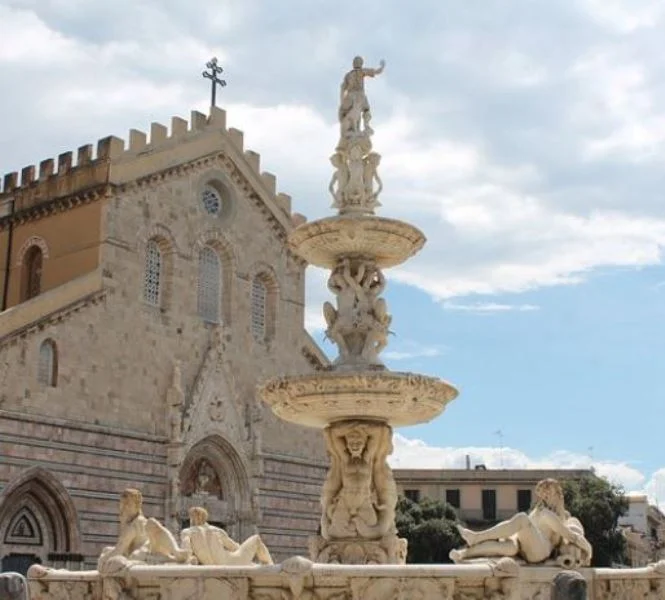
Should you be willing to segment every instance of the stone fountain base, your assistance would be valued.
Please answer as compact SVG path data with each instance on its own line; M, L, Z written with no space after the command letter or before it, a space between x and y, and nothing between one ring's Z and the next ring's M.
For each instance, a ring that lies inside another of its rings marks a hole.
M33 566L28 573L31 600L220 600L407 600L553 600L553 580L562 570L551 567L519 566L512 558L461 565L353 566L315 564L301 557L294 557L278 565L263 567L212 567L165 565L158 566L136 565L103 578L95 571L73 572ZM579 571L587 585L587 598L594 600L665 600L665 560L648 567L632 569L583 569Z
M363 540L355 538L346 540L327 540L321 536L310 537L309 543L310 557L316 563L356 565L374 565L379 564L404 565L406 561L407 547L407 540L392 534L377 540Z

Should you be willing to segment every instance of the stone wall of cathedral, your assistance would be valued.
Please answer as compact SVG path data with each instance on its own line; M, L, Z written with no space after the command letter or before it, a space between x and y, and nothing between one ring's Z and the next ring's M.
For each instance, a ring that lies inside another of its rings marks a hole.
M206 504L212 516L238 538L260 529L277 558L306 552L307 537L316 531L319 513L318 497L327 462L320 432L281 423L256 397L256 384L273 375L311 371L313 367L302 349L313 345L303 328L305 266L285 249L284 214L277 219L264 205L243 154L222 136L221 151L200 158L186 145L170 149L168 161L156 151L155 164L164 167L141 178L122 178L132 160L118 164L118 182L101 204L100 288L94 293L43 315L39 321L0 339L0 454L8 459L0 462L0 556L32 555L43 561L70 560L90 567L101 548L114 542L117 531L117 498L124 487L135 486L143 492L146 515L159 517L176 530L185 522L189 505ZM9 529L23 506L27 510L22 530L39 529L41 543L17 544ZM65 521L63 513L76 522L62 525L59 533L47 523ZM12 310L27 310L31 302L49 303L47 294ZM210 279L210 264L219 265L218 280ZM217 314L211 306L211 297L218 297Z

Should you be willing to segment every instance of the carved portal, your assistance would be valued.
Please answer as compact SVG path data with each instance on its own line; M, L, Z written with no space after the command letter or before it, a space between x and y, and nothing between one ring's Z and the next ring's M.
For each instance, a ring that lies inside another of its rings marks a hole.
M323 308L327 326L326 335L338 346L339 354L336 365L383 367L378 355L385 348L392 318L388 313L385 300L379 297L385 288L385 277L374 261L367 259L354 259L346 258L341 260L331 274L328 283L329 290L335 294L337 309L329 302L325 303Z

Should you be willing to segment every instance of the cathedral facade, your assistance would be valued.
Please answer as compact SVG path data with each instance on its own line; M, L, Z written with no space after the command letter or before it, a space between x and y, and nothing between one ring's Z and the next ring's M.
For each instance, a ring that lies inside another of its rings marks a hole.
M276 193L275 176L261 171L259 154L244 150L242 132L226 127L224 111L213 107L209 116L193 111L190 122L174 116L170 128L154 123L149 135L132 129L127 143L113 136L79 149L75 160L71 152L5 176L0 197L0 264L3 268L0 325L0 552L2 570L26 571L31 562L82 569L94 566L101 548L116 541L119 493L128 486L142 490L146 515L157 517L174 531L187 525L187 509L194 504L207 507L212 522L223 525L233 537L243 539L258 529L276 559L306 551L308 536L316 531L319 513L319 493L327 463L320 433L278 421L257 397L256 385L277 374L310 372L327 367L326 357L304 329L304 262L287 250L286 235L305 218L291 211L290 197Z

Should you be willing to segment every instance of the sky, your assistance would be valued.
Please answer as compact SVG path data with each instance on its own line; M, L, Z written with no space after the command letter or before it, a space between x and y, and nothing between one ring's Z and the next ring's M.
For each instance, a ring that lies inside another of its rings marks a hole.
M366 86L373 113L374 149L381 153L382 215L407 220L423 230L429 243L413 260L386 272L393 334L383 357L390 368L442 377L458 387L461 395L434 422L396 431L393 467L462 468L465 455L490 468L589 467L634 492L645 491L665 508L665 384L660 363L665 355L665 264L665 55L662 44L665 4L660 0L415 0L337 0L200 0L194 4L180 0L0 0L1 171L10 172L111 134L126 138L129 130L208 108L210 87L200 74L207 60L217 55L228 85L217 95L231 125L245 131L245 146L262 154L262 168L278 175L278 189L292 195L294 209L312 219L330 214L330 157L337 141L336 113L340 81L357 53L371 66L385 58L386 71ZM307 327L331 357L336 350L322 335L321 303L329 297L323 271L308 269Z

